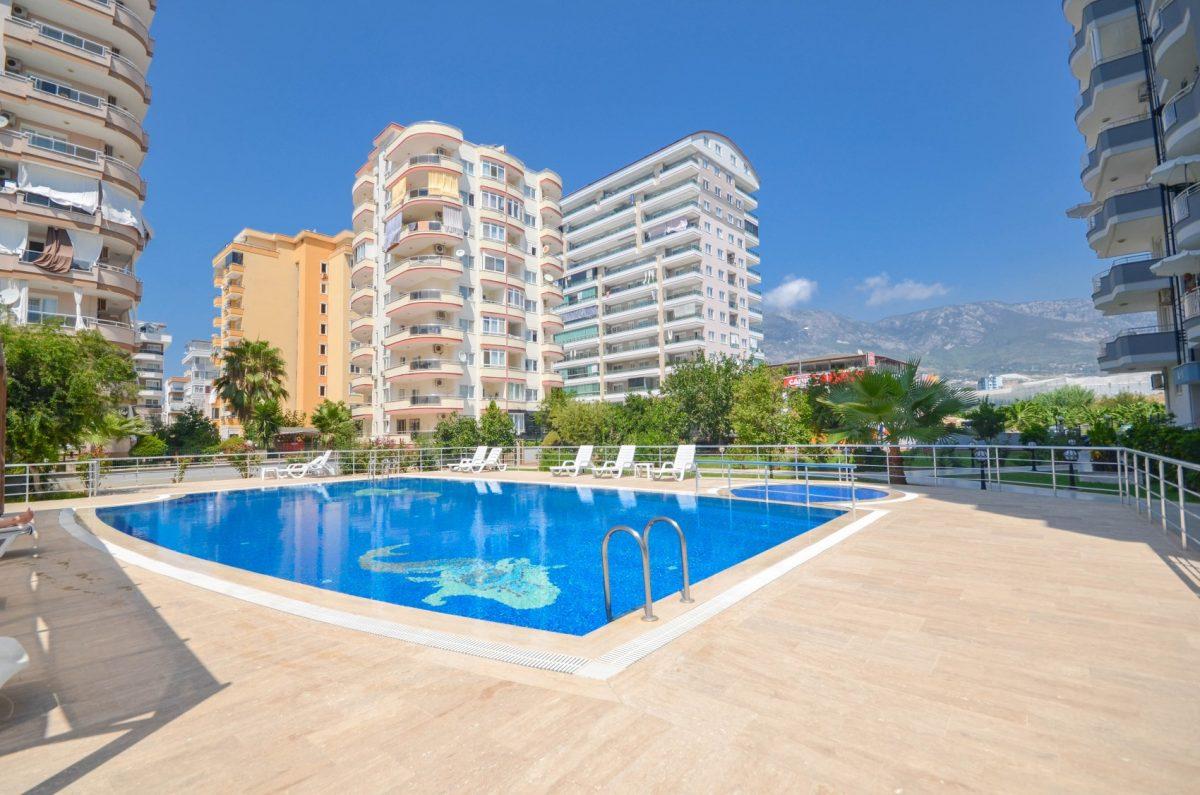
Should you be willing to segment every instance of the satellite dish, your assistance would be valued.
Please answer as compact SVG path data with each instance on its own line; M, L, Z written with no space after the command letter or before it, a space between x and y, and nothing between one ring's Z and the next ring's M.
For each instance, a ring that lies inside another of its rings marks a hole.
M552 275L548 273L543 273L544 280L548 283L552 283L556 280Z
M459 352L458 357L457 357L460 363L465 364L468 358L466 352Z
M460 258L464 256L467 252L463 249L456 249L455 252L455 256Z
M0 304L10 307L16 306L20 301L20 290L11 287L0 291Z
M0 129L8 127L11 121L11 119L8 115L4 114L0 114Z

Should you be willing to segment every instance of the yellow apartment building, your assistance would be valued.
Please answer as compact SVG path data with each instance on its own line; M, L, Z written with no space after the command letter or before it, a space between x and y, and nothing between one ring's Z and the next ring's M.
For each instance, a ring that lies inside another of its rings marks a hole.
M349 325L350 257L353 234L348 231L332 236L308 230L293 236L244 229L213 258L214 285L220 293L214 298L213 354L219 369L221 351L240 340L266 340L281 351L287 370L285 385L289 396L283 408L310 414L325 399L350 401ZM219 407L219 421L223 437L240 434L240 426L225 406Z

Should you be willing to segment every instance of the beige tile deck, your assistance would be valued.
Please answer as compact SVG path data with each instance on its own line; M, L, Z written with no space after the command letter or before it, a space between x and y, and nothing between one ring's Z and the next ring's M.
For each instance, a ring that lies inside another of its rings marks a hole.
M0 695L0 789L299 791L396 789L408 785L434 790L785 791L1195 791L1200 773L1200 564L1124 508L991 492L931 490L921 500L889 506L888 516L603 684L422 648L277 613L115 562L56 529L57 510L39 514L40 539L23 539L0 563L0 633L19 637L34 660Z

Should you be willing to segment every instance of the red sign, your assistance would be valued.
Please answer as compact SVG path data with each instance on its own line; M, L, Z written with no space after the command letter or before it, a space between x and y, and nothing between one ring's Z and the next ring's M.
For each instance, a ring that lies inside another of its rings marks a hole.
M788 375L783 380L784 386L788 388L804 387L810 379L810 374Z

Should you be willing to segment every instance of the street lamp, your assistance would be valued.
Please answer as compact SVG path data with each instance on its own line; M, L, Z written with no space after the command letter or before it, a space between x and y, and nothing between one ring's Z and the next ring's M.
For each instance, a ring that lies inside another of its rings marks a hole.
M1037 442L1032 440L1026 445L1029 450L1032 467L1031 471L1037 472L1037 458L1036 456Z
M1073 447L1070 447L1063 452L1064 460L1068 462L1069 474L1069 484L1071 488L1077 488L1077 479L1075 465L1079 457L1079 451ZM1069 439L1068 444L1073 446L1076 442L1075 439Z
M800 347L800 335L798 335L797 346L797 375L799 381L803 381L802 376L802 355ZM801 335L809 331L810 327L804 326L800 328Z
M977 443L972 440L971 444L973 458L978 463L979 469L979 481L981 490L987 490L987 484L985 476L985 463L989 455L988 449L979 447Z

